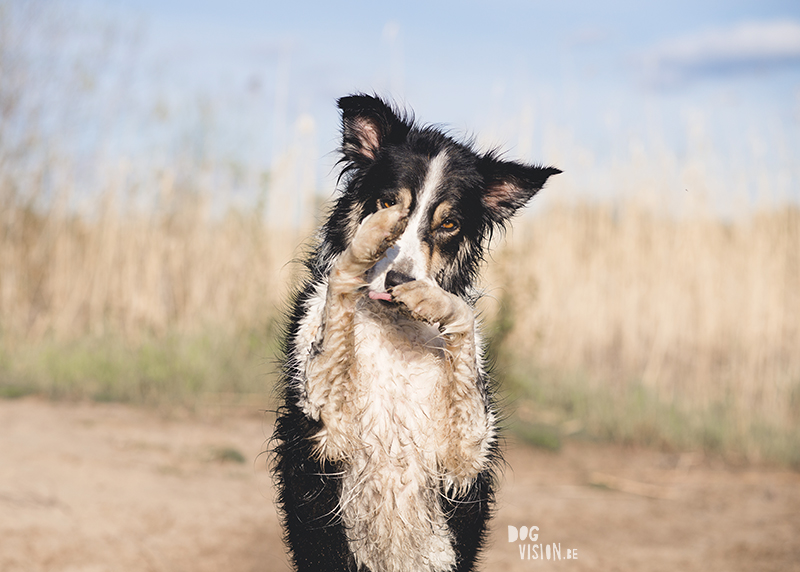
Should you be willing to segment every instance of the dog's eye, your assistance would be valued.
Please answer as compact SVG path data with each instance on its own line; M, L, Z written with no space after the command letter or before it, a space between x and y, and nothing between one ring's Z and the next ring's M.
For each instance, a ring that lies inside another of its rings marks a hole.
M458 222L453 219L448 218L444 220L440 223L440 228L447 231L452 231L458 228Z
M384 197L378 200L378 204L379 208L389 208L395 205L396 204L396 200L392 197Z

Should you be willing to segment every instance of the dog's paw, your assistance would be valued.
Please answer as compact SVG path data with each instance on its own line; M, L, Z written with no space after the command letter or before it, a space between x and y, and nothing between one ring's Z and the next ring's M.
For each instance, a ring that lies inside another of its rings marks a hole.
M348 250L349 262L360 270L365 271L380 259L399 237L405 229L408 221L408 209L399 204L391 207L382 209L367 216L361 223Z
M463 451L460 455L453 455L449 458L442 459L440 468L446 491L449 493L465 493L469 488L481 472L488 464L488 459L484 458L479 458L475 451Z
M439 459L440 467L446 490L450 491L465 492L478 476L482 472L491 465L491 457L489 447L488 431L486 436L472 441L455 444L450 443L446 454Z
M438 324L444 333L461 334L468 332L473 327L474 317L473 311L464 300L444 290L434 283L424 280L416 280L394 286L390 292L393 300L403 305L414 319L425 321L432 324Z

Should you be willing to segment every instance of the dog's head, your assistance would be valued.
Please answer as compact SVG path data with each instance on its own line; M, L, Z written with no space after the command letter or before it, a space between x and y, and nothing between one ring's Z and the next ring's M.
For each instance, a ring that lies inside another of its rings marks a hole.
M339 106L342 111L343 155L345 187L323 229L328 256L338 254L346 248L362 220L373 212L400 203L409 209L409 220L403 234L366 276L372 292L382 293L399 283L411 280L433 280L444 289L457 294L466 294L475 279L487 239L495 229L500 228L541 189L549 176L559 173L558 169L527 165L501 160L493 153L479 154L468 145L455 141L440 130L432 127L417 128L409 118L398 113L378 98L362 95L340 98Z

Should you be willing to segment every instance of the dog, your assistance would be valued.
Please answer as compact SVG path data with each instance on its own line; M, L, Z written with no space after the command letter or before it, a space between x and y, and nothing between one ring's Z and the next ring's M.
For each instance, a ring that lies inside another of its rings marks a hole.
M481 154L435 127L415 125L414 120L377 97L360 94L339 99L342 127L340 191L305 262L308 276L294 294L284 339L280 389L282 402L277 414L273 448L278 510L282 513L285 539L298 572L439 572L472 570L484 541L492 508L499 452L498 414L484 360L474 305L478 297L475 282L490 238L560 170L502 160L495 152Z

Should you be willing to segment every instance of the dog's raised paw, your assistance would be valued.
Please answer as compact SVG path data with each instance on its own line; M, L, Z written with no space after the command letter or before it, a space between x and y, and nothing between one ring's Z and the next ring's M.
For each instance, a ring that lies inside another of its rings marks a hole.
M381 209L367 216L360 225L349 248L351 256L353 262L367 267L377 262L399 237L405 229L408 221L408 208L399 204L388 208Z
M404 305L414 318L431 323L439 323L443 328L455 322L469 322L470 309L464 301L434 284L424 280L416 280L397 285L392 289L391 293L393 300Z

